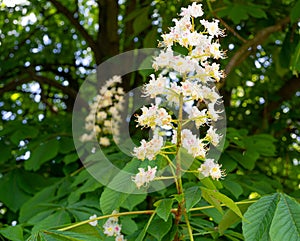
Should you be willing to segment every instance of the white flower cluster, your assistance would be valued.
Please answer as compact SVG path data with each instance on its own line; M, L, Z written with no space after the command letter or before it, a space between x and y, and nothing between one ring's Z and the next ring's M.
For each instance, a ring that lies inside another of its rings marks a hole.
M139 188L142 186L147 186L150 182L154 180L157 169L157 167L152 168L149 166L148 165L148 169L146 172L144 168L138 168L139 172L133 177L132 178L132 179L135 183L138 189Z
M115 236L115 241L125 241L127 240L123 238L125 237L121 234L121 226L118 222L118 217L110 217L105 223L103 226L104 231L104 235L105 234L110 237ZM115 209L112 214L116 214L118 213Z
M199 169L198 167L198 171L205 177L211 176L212 178L217 180L225 176L225 172L220 169L221 167L222 166L216 163L215 163L214 159L206 159L204 163L202 164L201 165Z
M142 116L138 116L137 121L138 122L140 126L149 127L152 129L153 129L157 126L169 126L172 119L171 117L164 108L160 108L156 105L153 105L152 103L151 107L148 108L144 106L141 108L142 112Z
M160 151L163 146L163 137L157 134L148 142L147 142L143 139L141 142L141 146L137 147L134 147L133 151L133 155L137 157L138 159L143 160L146 158L151 161L151 159L152 161L155 157Z
M119 133L119 124L122 120L119 112L123 109L124 97L124 93L123 88L115 86L122 81L120 76L114 76L106 82L104 86L100 89L99 94L95 97L93 101L90 105L90 111L88 115L85 120L85 129L88 133L83 134L80 139L83 142L92 140L96 137L100 145L107 146L111 145L109 136L113 133L115 140ZM112 123L114 124L113 129L112 128Z
M187 112L187 119L180 119L182 125L179 130L178 120L173 120L166 110L156 105L152 105L148 108L144 106L142 109L142 115L138 116L137 121L140 126L145 127L149 127L156 133L149 142L142 140L140 146L134 148L133 155L142 160L146 159L154 161L157 154L164 153L161 149L164 145L160 130L166 126L170 129L173 129L172 142L175 147L179 145L184 148L195 158L205 160L210 144L217 146L220 142L222 136L213 128L212 123L218 121L221 117L219 114L223 111L217 110L217 106L221 103L221 97L215 87L211 87L213 82L217 82L224 77L224 73L220 69L220 65L214 62L215 59L225 58L225 53L220 49L220 45L217 38L224 36L224 31L218 27L219 21L217 20L208 21L204 19L196 20L203 15L202 5L195 2L186 8L182 8L180 13L181 19L173 19L175 26L171 27L169 32L161 35L163 40L159 45L163 48L153 62L152 68L156 71L162 71L156 78L154 74L150 75L151 79L144 87L144 95L153 98L163 100L167 103L174 106L179 110L182 105L189 108L182 108ZM214 179L218 179L222 177L222 173L219 165L213 162L205 161L198 170L205 176L210 176ZM209 127L206 134L202 139L198 137L189 130L184 128L185 123L194 122L197 129L203 126ZM133 179L138 188L148 183L150 179L145 180L146 172L144 169L139 169L139 172ZM182 55L176 54L172 49L179 44L187 50L187 55ZM203 109L199 109L196 104L201 102L205 103L207 108ZM176 137L181 130L181 141ZM200 24L200 31L196 27L196 23ZM171 79L171 74L177 76Z

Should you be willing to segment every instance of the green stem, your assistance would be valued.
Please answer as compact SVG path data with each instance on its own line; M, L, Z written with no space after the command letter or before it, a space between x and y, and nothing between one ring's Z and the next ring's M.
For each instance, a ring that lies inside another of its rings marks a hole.
M161 156L165 157L169 164L170 164L170 168L172 173L174 177L176 188L178 191L178 183L177 178L175 172L176 167L173 163L168 156L160 153Z
M205 206L193 208L189 209L190 212L195 211L199 211L208 209L215 208L215 206L211 205L207 205L209 206ZM254 203L258 200L248 200L250 201L245 201L235 202L236 206L237 205L249 204ZM220 204L220 206L227 206L224 204Z
M190 241L194 241L193 235L192 231L193 232L190 224L188 216L186 212L187 211L184 211L184 215L187 226L190 239Z
M146 210L142 211L137 211L125 212L113 214L107 215L102 216L80 222L74 224L63 228L58 229L58 231L66 231L79 226L90 223L91 222L98 220L100 220L112 217L117 217L130 215L141 214L154 214L155 212L155 210Z
M154 180L162 180L173 179L177 177L175 176L161 176L159 177L155 177Z
M177 192L179 195L183 193L183 188L181 174L181 164L180 149L182 144L181 141L181 136L183 117L183 94L181 93L179 97L179 107L178 120L177 135L176 154L176 177L178 185L177 186ZM178 207L175 216L175 225L177 225L178 226L181 219L182 213L184 210L184 201L185 203L184 197L182 201L178 203ZM178 231L175 236L174 241L179 241Z
M100 220L112 217L116 217L132 215L146 214L150 214L152 215L149 221L151 222L152 218L153 219L155 212L156 214L155 210L144 210L142 211L135 211L123 212L114 214L106 215L83 221L67 226L63 228L58 229L58 231L66 231L79 226L98 220ZM195 211L199 211L208 209L215 208L214 206L210 205L208 206L204 206L200 207L192 208L189 210L190 212ZM237 205L249 204L254 203L258 200L250 200L246 201L243 201L235 202L236 206ZM174 208L170 210L173 213L177 213L178 209L179 208ZM221 204L221 206L226 206L225 204Z

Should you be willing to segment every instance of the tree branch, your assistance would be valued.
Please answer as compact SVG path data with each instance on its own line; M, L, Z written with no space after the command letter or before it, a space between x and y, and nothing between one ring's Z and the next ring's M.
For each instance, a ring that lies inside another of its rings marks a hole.
M98 0L99 8L98 16L99 30L97 37L97 44L99 48L96 57L96 63L99 64L104 60L103 57L107 58L112 57L119 53L119 43L118 24L118 20L117 18L119 10L118 0Z
M65 94L69 96L72 100L72 104L74 103L76 98L80 98L78 101L79 101L81 106L87 108L88 108L88 104L86 101L77 96L77 92L71 88L69 87L63 86L58 82L49 78L44 76L40 76L31 70L27 70L27 75L23 77L15 79L5 85L1 88L0 89L0 96L1 96L5 93L17 89L17 87L23 84L28 83L34 81L38 82L41 85L45 84L53 87L60 90Z
M270 113L277 109L284 101L288 100L294 96L296 92L300 90L300 77L298 77L294 76L294 77L286 81L284 85L275 93L275 95L280 97L280 99L275 101L270 102L267 106L267 113Z
M71 11L70 11L63 5L58 1L56 0L49 0L56 8L59 12L63 14L71 23L78 31L87 42L95 54L97 51L97 45L93 38L92 37L86 30L73 15Z
M282 29L286 24L290 22L290 18L286 17L280 21L276 24L272 26L267 27L261 30L256 34L254 38L250 40L243 44L233 56L225 68L225 74L228 76L234 68L242 62L250 55L251 51L257 47L259 45L266 41L269 36L273 33L282 30ZM225 85L225 80L223 79L220 83L218 87L220 88Z
M5 93L16 89L18 85L19 86L25 83L27 83L33 80L31 79L33 78L27 77L25 78L19 79L15 79L7 84L0 88L0 96L1 96Z

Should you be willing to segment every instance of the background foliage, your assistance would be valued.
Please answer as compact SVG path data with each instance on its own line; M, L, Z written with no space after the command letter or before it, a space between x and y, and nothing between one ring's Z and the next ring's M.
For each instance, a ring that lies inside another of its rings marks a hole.
M97 65L116 54L136 48L156 47L159 34L165 31L181 7L188 5L189 1L155 1L65 0L31 0L29 4L17 5L0 1L0 112L0 237L4 240L66 240L66 235L78 240L99 240L103 235L102 231L86 224L68 231L44 230L88 219L93 214L107 214L116 208L126 211L151 209L156 200L172 193L172 188L153 194L132 197L114 193L93 179L82 166L73 144L71 125L71 116L75 98L81 84L89 74L94 73ZM283 203L299 211L300 185L300 136L299 132L300 102L300 49L299 32L300 2L292 0L240 1L232 0L212 1L203 2L203 7L210 17L218 18L227 35L221 42L223 49L228 49L228 57L222 64L227 76L218 86L223 97L227 116L227 138L224 151L219 161L226 170L227 176L224 180L214 183L221 192L236 201L264 196L250 207L246 219L256 221L254 211L272 203L262 223L268 223L260 239L251 236L257 227L243 221L243 228L253 231L244 232L244 236L249 240L282 240L276 228L283 220L281 214L288 218L300 217L287 211ZM223 216L215 209L204 209L192 215L192 223L200 234L201 240L243 240L241 219L228 210ZM122 230L129 240L144 236L148 240L170 240L175 232L170 217L160 211L161 220L155 216L147 231L141 233L150 216L121 216ZM124 77L123 87L127 90L140 85L145 81L142 75L136 73ZM106 149L107 153L113 153L113 159L117 161L128 159L121 153L116 153L113 146ZM299 225L294 227L295 236L289 240L299 240ZM241 205L240 210L245 212L249 205ZM186 177L191 183L197 181L192 177ZM80 155L84 156L88 153L82 148ZM197 206L208 204L202 199ZM107 203L109 198L119 202ZM173 206L167 201L164 205ZM188 205L193 206L193 199Z

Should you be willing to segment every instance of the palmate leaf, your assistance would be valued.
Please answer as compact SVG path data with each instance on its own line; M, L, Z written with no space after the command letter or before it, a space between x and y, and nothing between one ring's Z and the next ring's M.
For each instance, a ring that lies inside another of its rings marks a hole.
M245 214L246 221L243 221L243 233L246 241L281 241L285 240L300 241L300 204L290 197L285 194L279 194L278 193L263 197L250 207Z
M247 241L269 241L269 231L271 224L276 208L277 203L279 198L279 194L274 194L272 195L263 197L255 203L251 205L245 214L245 219L243 222L243 232L244 236Z
M287 240L300 241L300 204L298 203L290 197L284 194L280 194L280 201L278 202L276 210L273 219L270 229L270 236L272 241L280 241Z

